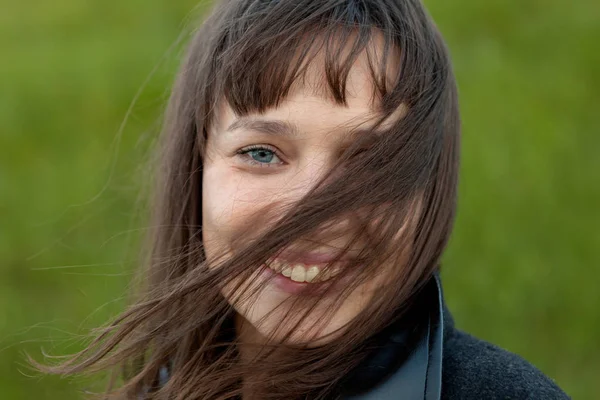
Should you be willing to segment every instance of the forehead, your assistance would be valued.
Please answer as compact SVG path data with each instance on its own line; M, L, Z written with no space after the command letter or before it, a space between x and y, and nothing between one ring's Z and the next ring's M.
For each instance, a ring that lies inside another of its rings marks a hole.
M391 46L385 55L384 41L381 34L376 33L371 36L370 41L360 52L353 54L352 40L345 40L335 52L331 51L332 45L326 46L318 42L309 49L312 53L299 63L301 74L294 81L286 95L279 103L268 108L261 113L253 112L248 116L257 115L282 119L300 119L299 123L324 126L343 125L347 128L362 128L380 114L380 92L381 84L391 88L396 82L396 78L399 74L399 50ZM229 123L247 115L237 115L223 98L218 114L218 130L226 129ZM344 75L344 81L332 82L331 67L344 68L343 63L347 63L347 71ZM383 124L401 118L407 111L402 104ZM345 94L344 102L339 101L331 89L333 85L343 87ZM295 57L300 57L299 51Z
M395 47L390 45L386 52L386 44L380 32L374 30L366 46L356 52L355 46L356 34L352 34L346 40L328 39L337 43L324 43L317 41L309 50L309 56L304 58L300 64L300 69L304 72L295 80L290 89L290 97L299 94L320 97L336 104L341 102L336 97L336 90L331 89L345 88L346 101L352 102L351 106L361 105L374 111L378 109L380 98L380 86L384 85L388 88L393 86L399 73L400 51ZM300 57L297 51L296 58Z

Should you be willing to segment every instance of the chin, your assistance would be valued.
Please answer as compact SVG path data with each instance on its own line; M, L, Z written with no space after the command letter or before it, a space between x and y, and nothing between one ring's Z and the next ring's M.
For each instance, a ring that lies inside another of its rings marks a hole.
M248 303L240 306L234 306L237 312L237 329L243 329L246 337L252 337L257 341L269 341L275 343L283 343L307 347L316 347L326 344L342 334L344 330L344 326L348 323L350 318L340 318L339 312L325 324L323 324L324 310L317 308L296 327L299 317L304 313L292 312L284 305L277 307L280 303L268 302L263 302L259 300L252 304ZM294 319L294 314L300 315Z

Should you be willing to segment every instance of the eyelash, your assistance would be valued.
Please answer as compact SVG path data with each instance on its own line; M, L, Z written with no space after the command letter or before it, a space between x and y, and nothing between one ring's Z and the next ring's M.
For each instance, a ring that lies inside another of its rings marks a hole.
M281 156L280 156L278 151L270 146L266 145L252 145L243 148L237 151L236 150L236 154L242 157L244 162L255 166L262 167L272 167L277 166L282 164L282 162L273 164L267 163L262 163L252 159L252 158L248 157L248 153L252 151L259 150L264 150L270 152L272 152L275 156L281 160Z

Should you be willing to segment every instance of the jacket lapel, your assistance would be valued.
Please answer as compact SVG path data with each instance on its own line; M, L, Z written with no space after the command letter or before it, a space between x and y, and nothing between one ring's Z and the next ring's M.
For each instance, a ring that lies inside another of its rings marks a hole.
M441 386L444 325L444 308L442 290L438 274L436 272L432 287L432 291L436 298L435 306L429 311L427 326L422 336L404 363L389 377L384 381L367 392L362 394L344 397L345 400L395 400L399 399L416 400L420 399L427 400L441 400Z

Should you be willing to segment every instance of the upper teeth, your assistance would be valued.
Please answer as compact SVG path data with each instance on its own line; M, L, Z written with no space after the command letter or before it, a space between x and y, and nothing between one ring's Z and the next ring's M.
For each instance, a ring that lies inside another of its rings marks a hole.
M339 268L334 268L333 272L330 268L326 270L321 270L321 267L317 265L307 265L300 263L289 263L280 259L276 259L266 264L268 267L297 282L314 282L319 281L319 282L327 280L339 273ZM320 274L318 281L315 278Z

